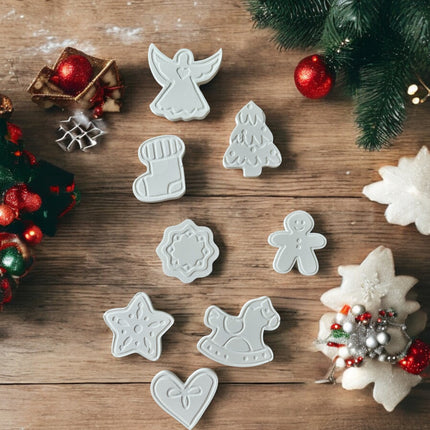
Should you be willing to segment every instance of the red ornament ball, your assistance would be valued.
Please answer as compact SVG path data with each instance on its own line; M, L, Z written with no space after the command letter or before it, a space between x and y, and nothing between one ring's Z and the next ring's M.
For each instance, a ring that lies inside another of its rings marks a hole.
M26 243L30 245L34 245L38 244L42 241L43 237L43 234L41 230L37 225L33 224L31 224L23 231L22 235Z
M406 371L409 373L417 375L421 373L428 366L430 362L430 345L417 339L418 340L414 340L408 351L407 355L399 361L399 365Z
M323 57L315 54L304 58L298 64L295 70L294 75L295 85L301 94L308 98L316 99L325 97L330 91L334 85L335 77L329 70L324 61Z
M0 204L0 225L4 227L7 226L13 222L16 216L16 214L14 210L9 206L5 204Z
M37 211L40 207L42 203L41 197L36 193L31 192L28 188L26 184L20 184L12 187L7 190L4 197L4 203L17 211L32 212Z
M59 63L56 68L55 73L50 80L68 94L75 95L84 90L91 80L93 76L93 70L91 64L87 58L81 55L71 55Z

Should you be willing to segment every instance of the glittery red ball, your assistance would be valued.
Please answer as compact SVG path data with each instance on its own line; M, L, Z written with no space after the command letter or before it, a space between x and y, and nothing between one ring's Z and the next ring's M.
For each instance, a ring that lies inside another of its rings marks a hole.
M38 194L31 192L28 188L26 184L20 184L15 186L14 186L7 190L4 197L4 203L9 206L13 209L20 211L32 212L37 211L40 207L42 203L42 199Z
M403 369L409 373L417 375L421 373L430 363L430 345L423 342L419 340L415 340L410 347L406 356L398 362Z
M32 224L26 228L22 234L22 236L27 244L31 245L35 245L41 242L43 238L43 234L41 230L37 225L33 224Z
M319 55L313 55L306 57L299 62L295 70L294 75L295 85L302 95L308 98L315 99L325 97L330 91L334 84L335 79L334 75L330 72L325 63L323 58Z
M81 55L71 55L59 63L55 69L55 73L50 80L61 88L65 92L72 95L75 95L81 92L88 85L92 78L93 74L92 66L91 65L87 58Z
M15 218L15 211L9 206L5 204L0 204L0 225L3 226L7 226L12 223Z

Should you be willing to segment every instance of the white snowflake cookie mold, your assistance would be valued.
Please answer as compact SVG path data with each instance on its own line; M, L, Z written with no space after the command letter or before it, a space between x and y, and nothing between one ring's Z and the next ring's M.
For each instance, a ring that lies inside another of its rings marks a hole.
M172 59L163 54L153 43L149 46L148 56L149 66L155 80L163 88L150 105L150 109L155 115L167 118L168 120L175 121L181 120L185 121L196 120L202 120L209 114L210 108L203 94L199 88L199 85L205 84L212 80L217 73L221 64L222 56L222 48L212 56L195 62L193 54L189 49L182 49L177 52Z
M385 166L380 169L379 173L384 180L363 187L363 192L370 200L389 205L385 212L385 217L389 223L405 226L414 222L416 227L421 234L426 235L430 235L430 188L429 184L430 172L430 154L427 147L424 145L415 157L402 157L399 161L397 166Z
M186 190L185 175L182 161L185 151L185 144L179 137L172 135L164 135L149 139L142 143L138 151L139 159L147 168L146 172L135 179L133 186L133 192L136 198L143 202L152 203L181 198L184 195Z
M296 263L299 271L302 275L312 276L316 274L319 269L319 264L314 250L324 248L327 243L326 237L318 233L310 233L314 227L314 221L311 215L304 211L300 210L290 213L284 220L284 226L285 230L272 233L267 240L271 246L279 248L273 262L273 267L275 271L282 274L290 272Z
M263 167L269 167L276 168L282 163L282 157L280 152L273 142L273 136L270 130L265 123L266 118L263 110L256 105L253 101L251 101L243 107L236 116L235 120L237 124L230 137L230 144L225 153L223 160L224 167L228 169L243 169L243 177L256 177L260 175Z
M264 296L249 301L243 306L238 316L231 316L216 306L210 306L205 312L204 324L213 330L209 335L202 338L198 343L197 348L202 354L215 361L224 365L238 367L254 367L272 361L274 356L271 348L264 343L264 332L277 329L280 324L280 317L274 308L269 297Z
M424 312L417 312L420 307L418 302L406 299L407 294L417 281L413 276L395 276L393 256L390 250L381 246L370 253L360 265L340 266L339 273L343 279L340 287L332 289L323 294L321 298L322 303L336 312L323 315L320 321L320 328L316 347L334 362L325 380L316 382L335 382L337 374L341 373L337 378L344 388L350 390L363 388L369 384L374 383L373 394L375 401L382 404L387 411L392 411L396 406L421 380L420 374L430 361L430 345L412 338L425 328L426 318ZM406 327L406 318L413 313L415 318L409 319L410 323Z
M168 227L164 232L163 238L156 250L157 254L162 262L163 271L168 276L176 277L184 283L190 283L196 279L208 276L212 272L213 262L219 257L219 249L213 239L213 232L207 227L197 225L192 220L188 219L177 225Z
M150 299L147 294L140 292L136 294L125 308L117 308L109 310L104 313L104 320L107 325L113 332L112 350L112 355L118 358L126 356L135 353L139 354L149 360L154 361L159 360L162 350L161 338L174 323L173 317L167 313L156 310L153 307Z
M216 374L213 370L206 368L201 368L194 372L184 384L174 373L167 370L163 370L156 374L151 383L151 393L154 400L161 408L189 430L194 428L210 404L216 392L218 385L218 379Z

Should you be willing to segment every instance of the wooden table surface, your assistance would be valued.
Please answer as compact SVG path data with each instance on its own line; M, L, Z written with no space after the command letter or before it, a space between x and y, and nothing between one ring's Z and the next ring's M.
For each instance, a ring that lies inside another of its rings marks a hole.
M0 429L179 429L183 427L166 414L151 399L149 384L156 372L167 368L184 379L200 366L216 370L220 381L218 392L196 429L366 429L429 428L429 382L424 381L390 414L373 400L370 388L348 392L339 386L317 385L313 382L325 374L330 360L312 349L320 316L328 310L318 301L323 292L340 284L337 267L342 264L358 264L379 244L392 248L398 273L418 277L416 291L425 311L430 311L429 237L420 235L414 226L402 227L386 223L383 206L369 201L361 194L362 186L380 179L377 171L382 165L396 164L400 156L415 155L422 145L428 143L430 103L411 109L405 131L390 149L370 154L356 148L352 102L338 91L320 101L307 100L296 91L292 77L294 68L306 52L279 52L270 41L270 32L254 30L246 10L240 0L165 0L161 1L93 0L18 1L4 0L0 14L0 67L1 91L13 99L16 110L12 120L23 128L27 148L38 156L73 172L82 194L82 204L62 220L55 238L47 238L37 247L35 267L23 281L14 301L0 315ZM116 58L126 86L122 113L105 116L109 133L101 144L89 152L64 153L54 142L59 121L70 113L58 110L45 111L31 102L26 88L44 64L52 65L64 47L69 45L101 58ZM261 367L245 369L224 367L197 353L196 342L209 331L202 322L205 309L213 303L236 315L247 299L269 295L282 318L280 328L264 337L275 353L274 361ZM148 69L147 50L151 41L170 57L181 47L191 48L198 60L224 48L220 73L203 90L212 109L206 120L173 123L153 115L148 107L160 89ZM137 291L146 291L156 308L171 313L177 322L164 337L163 354L156 363L135 355L116 360L110 353L112 335L101 317L108 308L125 306ZM178 134L186 144L185 165L187 192L182 199L158 204L140 203L131 192L132 181L145 170L136 153L142 141L161 134ZM155 250L167 226L177 224L187 218L211 228L221 251L212 275L188 285L164 275ZM221 163L238 110L252 99L266 112L267 122L284 159L279 169L265 169L258 179L244 179L240 170L225 170ZM316 276L304 277L296 271L281 276L272 270L275 249L266 243L269 233L281 229L284 216L296 208L308 211L315 217L317 231L328 237L328 247L318 252L320 271Z

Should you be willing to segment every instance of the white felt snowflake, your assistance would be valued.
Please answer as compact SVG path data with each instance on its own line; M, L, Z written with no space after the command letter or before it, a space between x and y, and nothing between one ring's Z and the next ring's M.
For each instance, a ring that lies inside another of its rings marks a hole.
M396 276L392 253L390 249L380 246L370 253L360 265L340 266L338 270L343 279L340 287L332 289L323 294L321 298L322 303L337 312L345 306L363 305L367 311L376 316L380 309L396 309L396 322L400 327L404 325L409 314L415 313L419 320L414 322L414 326L422 329L425 325L426 314L418 311L420 307L418 302L406 299L407 294L417 281L414 277L406 276ZM396 364L366 357L360 366L347 368L338 379L342 384L343 388L350 390L363 388L369 384L374 383L373 395L375 400L383 405L387 411L392 411L399 402L409 393L410 389L421 381L421 377L407 372ZM336 313L327 313L321 317L317 348L334 361L339 353L340 349L329 346L323 341L329 337L336 318ZM405 348L408 341L400 329L393 329L389 331L392 340L386 346L387 353L392 354Z
M363 193L371 200L383 204L388 204L385 214L386 218L389 223L398 224L403 226L414 223L421 234L430 235L430 155L427 147L424 145L415 157L404 157L399 160L398 166L385 166L380 169L379 173L384 180L363 187Z

